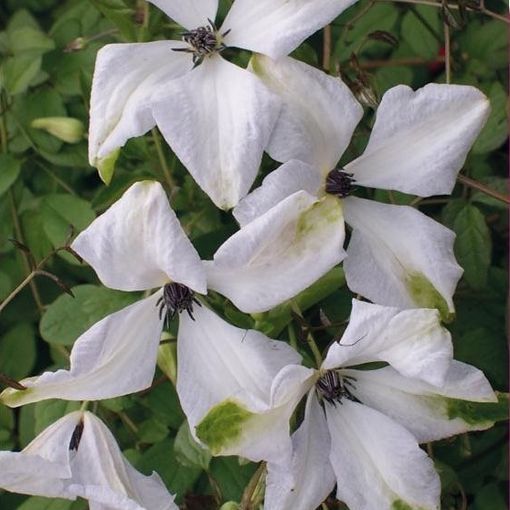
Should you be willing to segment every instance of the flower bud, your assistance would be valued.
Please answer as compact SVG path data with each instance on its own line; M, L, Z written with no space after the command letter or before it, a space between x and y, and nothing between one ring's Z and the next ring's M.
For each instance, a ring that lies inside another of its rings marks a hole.
M63 141L69 143L77 143L83 139L84 131L84 125L80 120L66 117L47 117L35 119L31 122L31 127L37 129L42 129Z
M225 503L221 506L220 510L237 510L240 508L238 503L237 503L233 501L230 501Z

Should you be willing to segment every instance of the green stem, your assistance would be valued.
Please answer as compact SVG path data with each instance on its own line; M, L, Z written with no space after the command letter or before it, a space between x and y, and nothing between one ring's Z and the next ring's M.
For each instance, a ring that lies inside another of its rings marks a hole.
M307 337L307 342L311 350L314 357L317 368L321 369L320 368L322 364L322 356L314 338L311 332L308 330ZM297 304L294 300L291 300L291 308L299 317L303 318L302 313Z
M177 188L177 185L171 174L171 172L166 160L161 143L159 134L154 127L151 131L152 136L160 164L163 171L163 174L172 194Z
M239 510L253 510L252 500L255 493L258 487L265 472L266 466L263 461L259 466L245 489L239 506Z
M19 242L23 243L24 241L21 227L17 213L16 206L12 190L11 188L8 192L10 203L11 214L14 226L17 239ZM38 289L32 277L29 281L30 288L39 313L41 315L43 314L44 308ZM27 254L21 251L21 255L25 266L25 270L29 276L32 272L32 270Z
M450 33L449 26L444 22L444 29L445 51L445 73L446 83L449 84L451 83L451 56Z
M2 312L7 305L11 302L24 287L30 283L36 274L33 270L5 299L1 304L0 302L0 312Z

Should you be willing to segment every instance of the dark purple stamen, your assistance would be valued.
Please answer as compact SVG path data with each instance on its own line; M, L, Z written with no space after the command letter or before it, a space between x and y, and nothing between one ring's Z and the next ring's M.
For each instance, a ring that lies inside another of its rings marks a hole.
M194 297L193 291L186 286L175 282L167 284L163 287L163 296L159 298L156 305L159 309L159 314L160 320L163 316L163 312L166 310L166 321L168 326L169 322L174 318L176 314L186 311L191 319L194 320L193 313L193 304L201 305L199 301Z
M352 390L355 390L355 386L352 381L356 381L354 377L348 376L342 376L335 370L329 370L316 382L316 389L321 399L326 401L334 406L338 403L342 405L342 399L346 398L352 401L359 402L359 400L353 395Z
M229 29L218 37L217 26L209 19L209 26L202 26L192 30L186 31L181 34L183 41L189 44L191 48L174 48L173 51L185 52L193 54L193 63L197 66L203 62L204 58L214 53L223 51L226 47L221 41L230 31Z
M69 450L72 451L77 451L81 440L84 428L84 424L82 420L80 420L80 421L76 426L71 437L69 445Z
M344 198L350 195L355 189L353 185L355 181L352 173L348 173L341 169L334 169L328 173L326 180L326 192L330 194L334 195L340 198Z

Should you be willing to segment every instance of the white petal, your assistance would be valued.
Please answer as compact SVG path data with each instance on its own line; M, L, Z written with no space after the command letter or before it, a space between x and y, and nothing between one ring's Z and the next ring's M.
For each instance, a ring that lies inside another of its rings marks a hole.
M158 292L150 297L129 306L101 320L79 337L73 347L70 360L71 366L70 370L59 370L55 372L45 372L41 376L28 378L21 382L28 388L23 390L6 389L0 396L0 401L6 405L14 407L51 398L57 398L67 400L97 400L116 397L145 389L152 383L156 364L157 352L164 320L159 318L157 302L162 293Z
M344 231L343 215L340 201L333 197L327 196L320 200L301 190L287 198L264 214L248 224L226 241L215 254L213 262L207 262L208 287L219 292L229 298L239 309L247 313L266 311L291 298L309 286L342 260L344 253L343 249Z
M345 84L338 78L332 77L313 67L291 58L283 58L275 61L261 55L257 55L252 58L251 69L270 89L283 99L283 108L270 141L267 151L274 160L285 162L294 158L315 166L324 174L333 169L350 142L353 131L363 115L363 109Z
M398 508L409 508L415 510L439 510L440 482L432 462L420 448L412 434L397 423L380 413L366 406L344 399L341 405L336 406L326 405L327 422L331 437L331 449L330 460L337 478L337 497L348 505L351 510L388 510Z
M346 166L346 170L353 173L358 185L395 190L420 196L426 196L451 193L455 184L457 174L464 164L467 154L487 119L490 108L489 100L478 89L469 86L429 84L415 92L409 87L402 85L392 88L384 95L377 111L377 116L368 145L362 156Z
M298 46L308 37L334 19L344 10L355 2L355 0L303 0L236 0L230 10L222 27L222 31L232 30L225 39L226 46L233 46L247 49L277 58L288 54Z
M291 453L288 421L297 401L307 388L301 389L303 379L311 377L309 370L299 366L300 357L287 343L271 340L258 331L241 329L230 325L205 307L194 307L194 321L183 313L180 318L178 341L178 367L177 389L183 409L190 424L191 431L217 455L239 455L255 460L265 459L276 460ZM277 374L288 365L300 370L301 379L287 378L286 392L273 399L273 382Z
M232 64L217 55L207 59L184 78L172 81L161 88L154 106L153 115L166 140L200 186L219 208L228 209L234 206L249 190L256 176L262 156L279 113L280 101L251 73Z
M453 358L453 348L450 333L441 326L439 312L434 309L414 309L401 311L397 309L354 300L348 327L341 340L332 344L322 367L328 369L345 366L352 366L377 361L386 361L404 376L419 378L432 384L442 385Z
M318 507L333 489L335 484L335 477L329 461L330 439L323 408L319 405L313 389L308 396L304 421L292 437L293 449L292 461L290 465L268 464L268 472L266 480L265 510L307 510Z
M182 26L191 30L203 26L208 25L208 20L214 21L216 17L216 13L218 8L218 0L148 0L153 4L163 11L171 18Z
M453 251L455 234L448 229L411 207L378 203L373 201L350 197L343 201L346 221L353 227L353 231L344 265L348 285L351 291L358 293L375 302L401 308L438 308L444 320L454 309L452 298L457 283L462 273L462 269L456 262Z
M69 499L75 499L64 491L64 480L71 477L71 471L69 463L69 442L73 432L81 417L81 412L75 412L67 415L51 425L40 434L21 452L0 452L0 488L17 493L49 497L57 497Z
M262 185L243 198L233 211L235 217L241 226L243 226L260 216L289 196L299 191L303 190L314 196L318 195L322 183L322 179L319 171L311 166L298 160L291 160L281 166L272 172L263 180Z
M413 433L420 443L442 439L472 430L483 430L492 426L493 422L482 415L478 417L476 411L472 406L472 402L492 403L498 401L489 383L481 371L468 365L454 361L448 373L444 386L439 388L418 380L404 377L390 367L369 371L349 370L349 374L356 378L356 395L361 401L391 417ZM483 412L481 408L478 413Z
M73 451L72 466L73 476L67 485L67 491L74 496L79 496L90 500L91 508L95 510L179 510L173 502L173 498L168 492L160 478L156 473L149 477L141 474L130 465L122 454L113 436L104 423L92 414L87 412L83 418L83 432L76 451Z
M99 51L97 56L92 87L91 98L89 137L89 159L92 166L101 166L101 162L117 149L123 146L129 138L142 135L155 125L151 109L151 95L160 86L192 69L191 55L175 51L171 48L181 48L186 45L178 41L155 41L157 42L130 44L113 44L105 46Z
M172 280L185 285L200 293L206 293L205 271L198 254L182 229L162 187L159 183L151 181L143 181L132 185L123 196L76 238L71 247L93 267L103 284L111 288L128 291L143 290L160 287Z

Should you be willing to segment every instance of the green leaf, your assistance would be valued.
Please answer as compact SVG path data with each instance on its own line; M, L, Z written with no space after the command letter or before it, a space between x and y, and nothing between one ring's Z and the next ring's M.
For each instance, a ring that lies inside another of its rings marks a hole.
M153 418L152 418L145 421L140 424L138 432L140 441L144 443L151 444L158 443L164 440L168 435L169 431L166 425Z
M455 243L455 251L458 261L464 270L464 277L467 282L472 288L479 289L485 287L487 280L488 269L491 261L491 236L483 215L479 209L471 204L468 204L460 210L455 219L453 224L453 228L457 235Z
M79 410L81 405L80 402L75 402L59 400L46 400L35 403L34 419L35 417L35 429L34 431L36 435L40 434L42 431L62 417L74 411Z
M72 291L75 299L68 295L62 295L49 306L40 323L40 332L43 339L51 343L67 345L72 345L77 338L94 324L106 316L119 310L133 303L139 299L139 294L121 292L102 287L87 284L73 287Z
M15 55L30 53L32 55L41 55L55 48L55 44L51 38L38 29L31 27L25 26L9 31L10 47L11 51Z
M207 470L212 457L211 453L194 439L191 433L188 422L184 421L178 431L175 439L174 448L177 461L182 465L188 467L196 467Z
M19 323L2 336L0 340L0 371L13 379L18 380L28 376L34 366L36 358L36 347L34 331L30 325L25 323Z
M240 501L245 488L253 475L257 467L254 463L249 463L241 466L237 457L219 457L213 458L210 467L211 474L221 487L223 497L227 500Z
M6 153L0 155L0 196L4 194L14 183L17 179L20 173L21 169L21 162L10 154Z
M483 487L478 493L472 506L472 510L508 510L508 506L502 491L496 483L491 483Z
M51 195L46 195L41 202L41 212L44 222L44 229L54 248L60 247L65 245L71 232L71 226L75 233L82 231L95 219L95 214L89 202L75 196L67 194L55 194ZM75 264L81 263L76 258L66 253L61 255L69 262Z
M121 0L90 0L90 3L96 7L100 12L114 24L128 41L136 41L136 34L135 25L133 22L133 11L127 7L125 3Z
M458 360L471 364L484 371L485 374L496 387L504 387L508 377L508 370L506 364L502 364L500 361L508 357L507 345L504 341L504 336L488 328L479 326L465 332L460 336L454 336L455 340L455 355Z
M440 22L437 9L424 6L417 6L406 13L403 19L401 28L404 41L411 47L415 54L425 59L434 59L438 54L440 46L439 40L436 36L439 32L440 26Z
M38 55L23 54L16 56L10 57L6 59L0 68L0 85L11 95L21 94L27 90L32 81L38 74L41 68L42 58Z
M372 49L384 47L380 42L368 39L364 39L372 32L378 30L391 32L396 24L398 18L399 12L395 5L388 3L376 3L370 10L357 19L347 32L345 39L339 38L334 50L334 57L342 61L349 59L352 53L357 51L361 42L364 42L363 47L363 53L369 53ZM349 24L349 19L355 18L366 6L360 4L348 10L345 22Z
M70 510L74 502L62 499L54 499L39 497L29 497L23 504L18 507L18 510Z
M146 450L141 458L136 464L137 469L148 475L155 471L159 474L167 487L172 493L177 494L177 501L179 501L187 491L191 489L198 479L201 473L201 469L185 467L179 464L175 458L173 441L169 439L165 440L157 444Z
M166 383L156 386L142 399L142 404L150 410L153 414L153 416L173 429L178 429L185 417L181 409L178 397L174 386L171 383L167 382Z
M508 137L507 108L507 93L500 82L493 83L488 94L491 106L491 112L487 122L481 132L472 149L473 153L480 154L491 152L500 147L505 142Z

